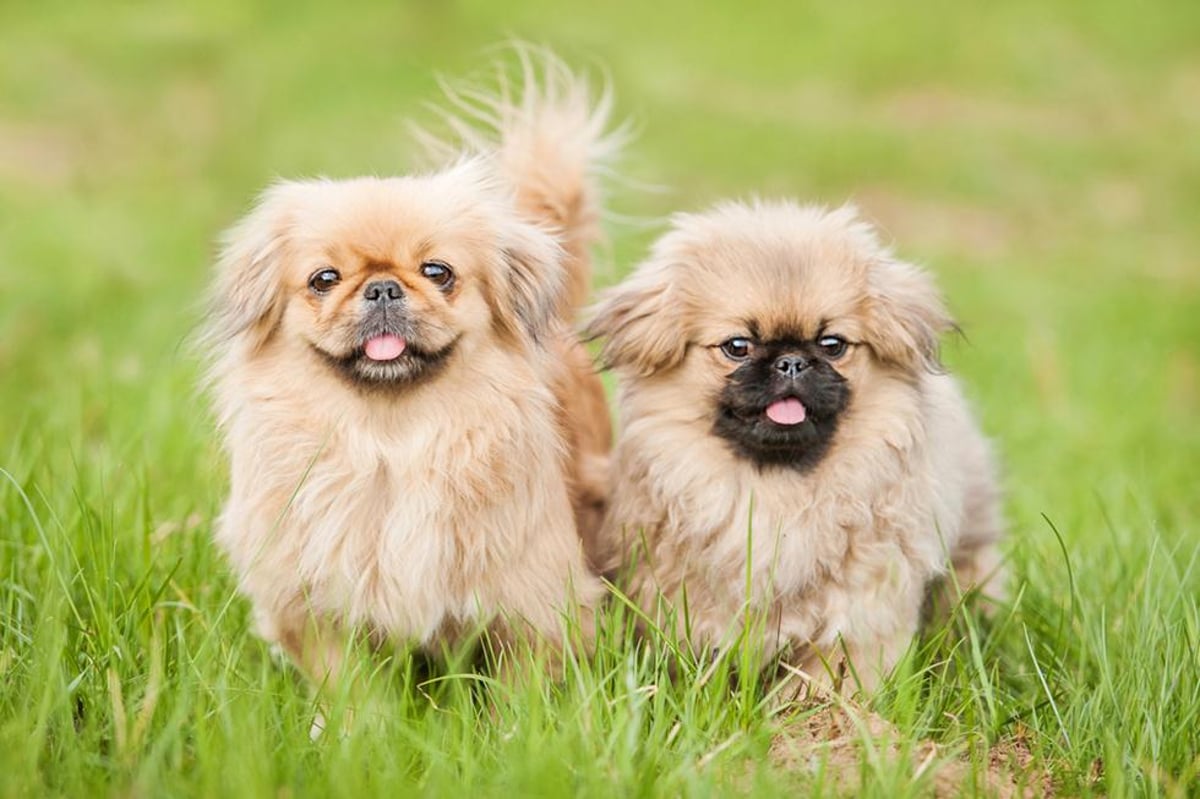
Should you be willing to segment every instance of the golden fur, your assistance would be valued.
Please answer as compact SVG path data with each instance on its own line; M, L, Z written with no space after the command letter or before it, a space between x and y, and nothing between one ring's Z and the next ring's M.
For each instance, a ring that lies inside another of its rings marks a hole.
M592 334L607 337L603 355L619 377L621 430L614 453L612 501L603 534L613 564L624 566L630 594L652 617L661 600L681 611L685 594L693 646L718 647L737 637L747 616L761 620L764 649L811 674L835 678L847 654L864 686L870 687L889 671L917 631L926 594L952 561L964 588L994 576L999 564L993 544L1002 532L992 458L954 379L937 368L938 337L953 325L928 274L895 258L849 207L834 211L781 202L721 205L705 214L681 215L633 275L602 298L591 326ZM808 338L830 330L855 343L835 365L850 387L851 397L825 455L809 470L757 465L736 454L714 431L715 398L734 368L715 346L733 336L753 335L766 339L785 332Z
M498 639L559 643L564 611L576 604L584 636L602 587L587 563L581 537L591 540L603 508L610 429L600 381L570 329L580 286L587 286L598 207L591 171L609 143L602 137L608 98L592 106L582 82L551 62L538 83L527 67L523 93L482 100L499 142L473 135L453 162L438 171L404 177L282 182L264 193L255 210L229 233L217 270L207 341L218 418L231 461L231 490L215 536L237 570L241 589L252 601L260 635L284 648L314 679L333 675L348 630L437 651L486 626ZM392 278L403 288L409 349L450 353L435 369L401 385L358 384L332 364L361 346L365 281ZM309 276L323 266L337 267L342 280L323 297L309 288ZM442 291L420 271L430 259L453 266L455 283Z

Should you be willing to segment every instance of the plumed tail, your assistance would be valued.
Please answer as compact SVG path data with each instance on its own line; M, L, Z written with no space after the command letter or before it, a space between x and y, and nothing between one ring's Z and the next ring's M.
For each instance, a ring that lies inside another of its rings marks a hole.
M525 46L515 46L520 72L500 70L498 85L491 91L444 85L450 109L441 115L458 140L454 145L418 131L431 153L443 159L462 155L464 150L493 158L500 177L511 186L519 212L554 232L565 252L565 288L558 308L560 319L571 320L586 301L590 290L592 266L590 248L600 239L602 204L600 177L627 137L625 128L609 129L612 99L607 87L595 95L586 81L551 53Z

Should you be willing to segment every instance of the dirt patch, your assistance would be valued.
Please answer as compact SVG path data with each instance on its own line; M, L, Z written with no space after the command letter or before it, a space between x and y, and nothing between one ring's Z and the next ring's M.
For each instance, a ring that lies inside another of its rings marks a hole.
M989 772L1026 774L1028 796L1054 796L1053 780L1049 771L1044 769L1037 769L1031 747L1028 732L1020 726L1014 735L992 747L988 753L988 766Z
M843 789L846 795L855 795L861 783L864 767L873 763L902 765L906 759L914 781L922 781L936 797L956 797L972 790L981 790L1004 799L1051 796L1052 787L1048 773L1038 771L1026 741L1006 742L990 749L985 757L971 759L960 749L944 747L933 741L911 741L891 723L879 715L842 699L833 699L800 706L780 716L780 729L771 746L770 755L775 765L799 774L823 775L825 781Z

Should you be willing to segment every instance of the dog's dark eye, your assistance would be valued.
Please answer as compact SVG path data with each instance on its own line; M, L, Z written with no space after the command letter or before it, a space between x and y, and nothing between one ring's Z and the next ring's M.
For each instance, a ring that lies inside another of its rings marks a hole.
M844 355L848 346L848 342L839 336L830 335L823 336L817 341L817 345L824 357L831 360L836 360Z
M753 349L753 343L750 339L741 337L736 337L728 340L721 344L720 347L724 355L730 359L736 361L742 361L747 359L750 355Z
M341 275L336 269L330 268L324 268L317 271L310 276L308 283L310 290L317 294L322 295L327 293L336 285L341 281Z
M420 270L422 275L443 290L448 290L452 285L454 281L454 274L450 267L443 263L435 261L431 261L422 264Z

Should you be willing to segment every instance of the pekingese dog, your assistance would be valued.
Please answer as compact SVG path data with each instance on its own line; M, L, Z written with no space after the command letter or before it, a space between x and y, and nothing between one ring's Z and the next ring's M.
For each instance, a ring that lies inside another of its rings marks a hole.
M785 202L725 203L704 214L680 215L632 276L602 297L590 326L592 335L606 337L602 357L618 373L622 425L613 459L613 492L603 534L613 563L625 566L630 594L652 618L661 604L687 614L684 637L701 652L731 644L755 620L767 654L825 683L851 675L868 691L886 674L909 645L932 587L945 580L963 589L995 580L999 564L995 544L1002 531L992 456L954 379L940 369L938 336L954 326L928 273L895 257L849 206L832 211Z
M401 643L438 652L481 630L498 643L561 643L566 611L573 608L586 644L590 610L603 591L584 551L602 515L610 431L601 382L570 328L589 284L589 246L597 236L599 207L592 169L610 148L605 129L609 95L592 102L584 83L551 61L536 79L527 65L523 91L457 95L456 104L497 129L488 140L455 121L465 143L443 169L404 177L285 181L265 191L253 212L229 232L217 269L207 338L217 413L231 461L231 490L216 533L253 605L258 629L318 681L336 676L346 633L363 630L372 641Z

